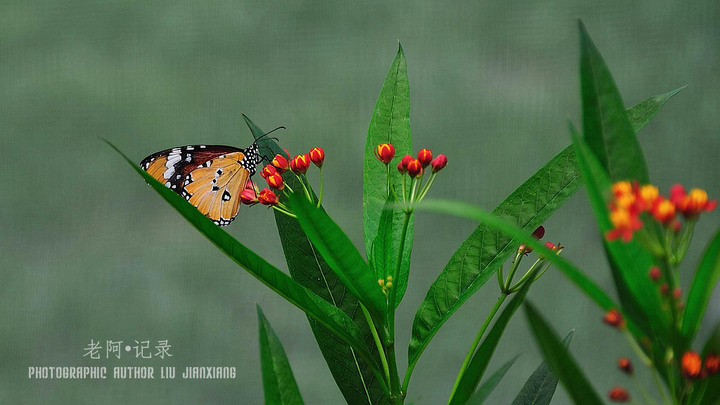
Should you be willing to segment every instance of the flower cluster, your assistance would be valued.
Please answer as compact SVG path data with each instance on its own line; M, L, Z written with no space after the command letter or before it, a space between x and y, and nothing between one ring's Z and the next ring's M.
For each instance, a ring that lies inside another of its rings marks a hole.
M386 165L388 177L388 193L392 192L398 200L404 203L411 203L420 201L425 196L433 182L438 172L442 170L447 164L447 157L441 153L433 158L433 152L429 149L421 149L418 153L416 158L411 155L404 155L397 164L397 169L402 175L402 189L399 196L394 187L390 181L390 164L395 156L395 147L390 143L377 145L374 151L376 158ZM409 176L412 181L409 192L409 194L406 185L406 179L405 175ZM428 180L423 183L423 176L428 170L429 165L431 174ZM413 206L408 206L404 209L410 213Z
M512 294L518 291L524 284L530 280L536 280L544 274L551 264L544 255L540 255L519 280L513 284L513 278L523 258L533 251L532 247L522 244L519 247L513 260L508 277L505 279L502 267L498 268L497 276L501 292L506 295ZM564 246L547 241L544 246L557 254L561 253ZM545 234L545 229L542 225L535 229L532 235L535 239L540 240Z
M703 212L710 212L718 205L716 200L709 200L706 191L699 189L692 189L688 195L682 185L675 185L671 188L669 198L660 195L658 188L652 185L641 186L625 181L620 181L612 185L613 199L610 205L610 219L614 228L605 235L609 241L621 238L626 242L631 240L635 232L643 228L643 222L640 217L645 213L662 225L677 232L681 229L681 224L676 217L679 213L686 221L694 221Z

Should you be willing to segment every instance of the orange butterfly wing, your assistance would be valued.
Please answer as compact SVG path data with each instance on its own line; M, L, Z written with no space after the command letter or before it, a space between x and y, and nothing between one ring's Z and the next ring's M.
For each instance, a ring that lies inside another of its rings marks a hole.
M241 152L234 152L211 159L189 172L184 181L182 195L204 215L210 218L219 226L226 226L234 220L239 210L240 202L240 194L245 187L251 173L245 165L245 155Z

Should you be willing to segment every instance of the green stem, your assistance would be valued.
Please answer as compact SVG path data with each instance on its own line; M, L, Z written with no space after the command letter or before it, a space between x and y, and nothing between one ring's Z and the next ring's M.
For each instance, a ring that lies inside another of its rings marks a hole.
M455 382L449 398L449 403L454 396L454 395L475 352L485 331L507 297L507 294L503 293L498 299L475 338L465 358Z
M535 271L536 267L544 261L539 258L524 275L511 287L506 291L510 294L517 292L531 275L535 275L533 282L539 278L551 265L551 263L544 264L544 267L539 271Z
M280 212L293 218L297 218L295 214L293 214L287 210L280 207L276 205L271 207L279 212Z
M365 306L360 302L360 306L368 324L379 354L386 380L388 385L390 384L390 373L388 364L384 349L379 336L373 320Z
M433 183L436 177L437 173L432 173L430 177L422 189L418 198L418 200L422 200L425 196L429 190Z
M654 368L650 368L653 379L662 398L663 403L667 404L671 404L671 400L670 402L665 394L665 390L666 388L665 386L662 382L659 376L658 370Z
M319 169L320 175L320 190L319 197L317 203L317 207L320 208L323 196L323 191L324 187L323 176L322 165Z
M503 291L507 291L509 289L513 279L518 267L524 256L524 252L523 254L519 249L516 254L515 258L512 263L510 272L507 278L504 283ZM535 266L541 259L537 259L535 263L531 267L532 270Z
M415 200L415 197L417 189L417 185L418 181L417 177L412 179L411 190L410 201L411 205Z

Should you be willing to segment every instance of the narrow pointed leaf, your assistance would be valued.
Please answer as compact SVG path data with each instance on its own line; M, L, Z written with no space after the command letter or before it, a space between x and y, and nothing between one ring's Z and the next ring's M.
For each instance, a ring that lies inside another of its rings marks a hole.
M553 372L563 384L566 390L575 404L592 405L603 405L602 401L567 350L560 341L557 335L537 311L532 304L528 302L525 305L526 314L536 340L542 352L546 362L549 364Z
M654 116L669 99L687 87L688 86L683 86L676 89L644 100L632 107L626 110L634 131L636 133L643 127L649 123Z
M627 180L635 180L643 184L649 183L649 177L643 153L625 109L622 99L610 72L597 49L590 38L582 22L579 22L580 32L581 62L580 70L583 110L583 129L585 140L603 165L612 181Z
M357 327L347 315L311 291L301 285L258 255L243 245L221 228L217 226L183 198L156 180L121 152L117 147L106 141L113 148L125 159L142 178L192 225L229 257L257 279L291 303L319 322L345 343L355 348L359 355L372 363L374 370L379 370L378 364L374 360L361 336Z
M475 390L483 376L486 369L491 360L498 343L507 325L512 317L523 302L533 282L528 280L514 296L508 305L505 307L495 323L476 351L462 377L455 393L448 403L454 405L465 404ZM540 269L536 269L529 279L532 280Z
M720 231L718 231L706 249L699 266L696 272L689 293L683 318L682 333L686 341L690 343L699 329L709 301L712 293L720 276Z
M259 306L257 306L259 329L259 336L263 385L266 404L296 405L303 404L303 401L284 349L281 342L267 320Z
M549 364L543 361L533 373L527 381L511 405L549 405L555 393L558 382L558 378L553 374ZM566 349L569 347L574 331L572 329L563 340L563 344Z
M275 220L289 271L292 278L333 305L339 308L353 320L374 357L379 362L369 327L359 307L359 301L336 276L306 236L296 219L275 211ZM388 401L380 379L373 373L373 368L349 346L345 344L329 330L308 315L308 320L318 345L339 388L348 403L355 404L382 404ZM272 139L264 138L259 141L260 151L268 159L272 159L277 154L286 154ZM256 140L266 133L247 117L242 115ZM289 173L283 177L293 190L302 188L296 177Z
M498 234L482 224L462 243L431 287L416 314L413 325L412 338L409 349L409 359L411 364L416 363L424 349L443 324L482 286L513 253L520 243L505 235ZM575 159L575 152L572 144L558 154L503 201L493 212L519 227L531 232L548 218L568 200L583 185ZM636 120L632 121L634 131L640 131L661 108L667 100L682 89L678 89L662 95L651 97L628 109L628 113Z
M383 319L387 311L386 299L373 273L350 240L334 221L323 211L307 200L303 193L295 193L290 195L290 202L292 211L296 216L303 230L329 266L354 295L375 315L376 319Z
M653 258L635 241L626 242L619 240L604 242L614 262L621 271L618 278L622 280L624 284L622 291L627 291L632 297L626 297L625 302L637 306L633 311L626 313L633 317L644 315L647 319L650 327L661 336L667 336L669 325L669 320L666 312L660 310L661 306L660 296L658 290L647 275L649 270L654 264ZM592 208L604 239L604 235L613 228L608 207L611 185L610 180L598 161L585 143L571 127L571 133L578 160L578 165L582 173ZM637 318L633 318L638 323Z
M493 373L477 390L468 400L465 404L472 405L482 405L496 387L520 355L517 355L504 364Z
M363 170L363 223L366 254L370 261L373 257L373 249L381 249L385 251L391 251L400 238L402 230L403 214L396 206L393 210L391 226L385 225L388 229L379 230L382 213L386 201L392 193L388 193L388 172L390 176L390 183L399 194L402 189L401 175L396 169L397 164L404 155L413 153L412 148L409 116L410 108L409 86L406 60L401 46L399 46L397 54L389 70L372 114L366 140ZM395 157L387 166L374 157L377 145L391 142L395 149ZM412 246L414 222L411 217L406 237L403 264L408 263ZM400 272L401 279L393 281L398 287L396 294L396 306L401 301L407 284L407 269ZM386 262L393 270L380 269L378 273L394 271L393 262ZM379 232L388 234L376 241ZM378 246L377 243L385 243L385 246Z

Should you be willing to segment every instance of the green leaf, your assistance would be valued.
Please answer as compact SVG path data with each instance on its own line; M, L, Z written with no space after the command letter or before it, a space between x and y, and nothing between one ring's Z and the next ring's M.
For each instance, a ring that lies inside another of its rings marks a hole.
M285 352L281 342L264 315L260 307L257 306L259 329L259 336L264 395L266 404L304 404Z
M409 360L411 365L415 364L430 341L440 328L495 272L515 251L520 242L506 236L498 234L484 224L477 227L455 252L428 292L415 317L409 351ZM583 185L575 160L575 152L572 145L567 147L519 187L496 208L493 212L519 227L532 232L566 202ZM635 131L640 131L668 99L679 92L682 88L659 96L651 97L627 110L630 115L637 118L633 125ZM585 276L578 272L567 274L577 282L581 282L596 292L591 295L598 296L595 284L587 284ZM600 306L607 309L606 302Z
M546 362L550 365L552 371L559 379L562 383L575 404L591 405L595 404L602 405L603 403L574 360L560 341L557 335L537 311L532 304L528 302L525 305L526 314L536 340L542 352Z
M290 274L298 283L312 291L333 305L339 308L353 320L376 360L378 359L369 326L359 307L359 301L336 276L306 236L296 219L275 211L275 218L281 242ZM371 366L348 345L343 342L320 323L308 316L308 320L319 347L336 382L347 402L353 404L379 404L387 402L382 380L376 377ZM270 160L277 154L286 154L272 139L264 138L259 141L260 151ZM244 115L242 116L256 139L266 133ZM283 178L294 190L303 188L293 174L287 173Z
M683 336L688 344L692 341L700 327L704 315L706 311L709 300L720 275L720 229L707 247L694 277L688 296L683 318L682 331Z
M468 400L465 404L477 405L481 405L493 391L520 355L517 355L505 363L492 374L478 389Z
M527 381L511 405L549 405L554 395L558 383L558 379L553 373L548 363L543 361L533 373ZM569 347L574 331L572 329L563 340L563 344L566 349Z
M363 170L363 222L365 247L368 260L373 260L373 249L388 252L395 250L401 236L404 215L399 208L393 207L392 222L386 222L384 231L379 229L383 209L386 201L392 193L388 193L388 173L390 177L390 183L399 194L402 189L402 176L395 168L402 157L407 154L412 154L412 146L409 116L410 108L409 86L406 61L400 45L397 54L389 70L372 114L366 140ZM413 238L414 220L411 218L406 236L404 253L402 261L403 267L398 280L392 281L397 288L395 305L399 304L405 291ZM376 146L385 143L392 143L395 148L395 158L386 166L375 157ZM377 273L393 274L397 261L397 257L390 262L383 263L391 269L378 269ZM382 231L385 235L377 239ZM377 245L384 242L383 246Z
M654 262L653 258L635 241L626 242L619 240L605 242L609 255L620 270L618 280L622 280L624 286L619 291L627 294L624 303L632 303L636 308L632 311L625 312L637 323L648 325L661 336L668 336L669 326L669 318L667 312L661 310L661 302L659 292L647 275ZM570 130L578 159L578 165L583 176L590 202L601 232L603 236L613 228L608 207L611 185L610 180L598 161L585 143L571 126ZM647 319L647 323L634 317L643 316Z
M355 348L358 354L371 363L375 372L379 372L379 366L370 354L365 342L360 335L358 328L348 316L337 308L298 283L258 255L243 245L221 228L217 226L183 198L156 180L126 156L116 147L109 142L105 141L122 156L145 181L188 221L192 225L229 257L261 282L291 303L319 322L345 343Z
M301 193L292 193L289 200L292 211L296 216L302 228L325 261L350 291L354 295L359 299L378 320L384 319L387 312L387 306L386 299L372 271L361 256L350 240L334 221L322 210L318 208Z
M644 156L629 119L619 92L610 72L588 34L581 20L579 23L580 31L581 63L580 70L583 110L583 129L585 140L605 168L613 182L623 180L635 180L643 184L649 183L649 177Z
M669 99L688 86L683 86L681 87L666 93L651 97L642 101L634 106L626 110L634 131L636 133L647 124Z
M375 279L384 279L388 276L392 275L397 267L397 262L399 257L401 232L398 235L398 228L401 230L405 214L402 210L397 210L394 208L395 200L392 196L387 198L385 208L382 212L379 225L378 233L372 245L372 266L375 271ZM410 255L412 247L412 242L408 240L406 235L406 240L403 251L402 262L397 282L393 279L393 288L397 288L397 295L395 306L397 307L407 288L409 274L410 260ZM412 222L408 226L409 233Z
M457 389L449 402L450 405L465 404L475 390L478 384L482 378L506 327L512 317L524 300L532 284L533 279L539 270L538 267L530 277L530 281L526 282L505 308L473 356L458 385Z

